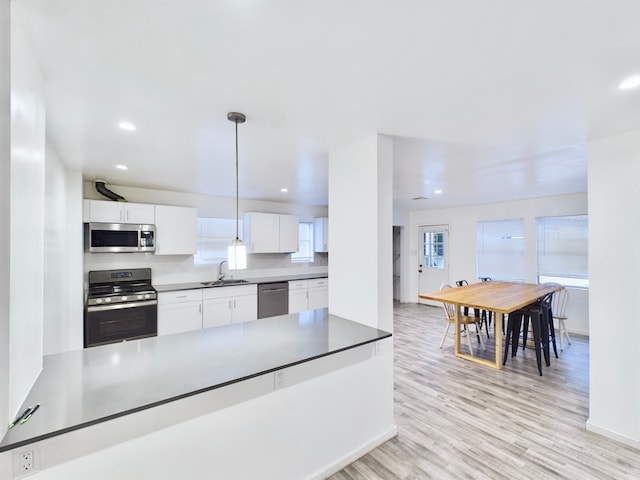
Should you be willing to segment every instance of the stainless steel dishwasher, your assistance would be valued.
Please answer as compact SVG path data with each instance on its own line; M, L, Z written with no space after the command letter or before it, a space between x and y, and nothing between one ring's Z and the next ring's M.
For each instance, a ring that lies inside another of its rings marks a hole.
M279 282L275 283L258 284L258 319L274 316L288 314L288 282Z

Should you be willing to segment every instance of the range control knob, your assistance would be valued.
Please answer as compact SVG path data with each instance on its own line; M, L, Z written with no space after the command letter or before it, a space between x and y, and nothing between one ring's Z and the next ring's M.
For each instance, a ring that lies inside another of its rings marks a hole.
M138 296L137 294L137 299L139 300L143 299L143 295L139 294Z
M144 297L145 299L149 299L150 297L150 295L149 294L145 294Z
M111 302L111 298L106 298L104 301L107 303L110 303Z
M123 302L127 301L128 299L128 297L126 296L122 296L121 299Z
M102 299L101 298L97 298L99 299L96 299L96 303L98 304L102 303Z

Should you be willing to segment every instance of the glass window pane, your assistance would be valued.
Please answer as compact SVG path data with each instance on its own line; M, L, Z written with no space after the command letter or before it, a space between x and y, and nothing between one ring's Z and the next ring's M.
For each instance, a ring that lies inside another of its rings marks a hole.
M303 222L299 222L299 247L297 252L291 254L291 259L292 263L309 263L314 261L313 231L313 223Z
M198 220L198 250L194 258L194 264L209 264L218 263L223 260L227 259L227 247L236 236L236 219L199 217ZM239 220L238 227L239 236L242 240L242 220Z
M444 232L425 232L423 238L423 262L424 268L443 269L444 267Z

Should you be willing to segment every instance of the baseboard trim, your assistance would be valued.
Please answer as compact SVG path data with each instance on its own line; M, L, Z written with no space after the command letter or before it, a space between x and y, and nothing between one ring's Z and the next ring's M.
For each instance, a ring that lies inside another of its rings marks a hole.
M383 443L397 436L397 426L393 425L393 427L388 431L375 438L358 448L357 448L318 471L307 477L307 480L321 480L325 479L341 470L358 459Z
M626 445L640 450L640 440L634 439L626 436L601 427L592 423L590 419L586 423L586 430L608 438L616 441Z

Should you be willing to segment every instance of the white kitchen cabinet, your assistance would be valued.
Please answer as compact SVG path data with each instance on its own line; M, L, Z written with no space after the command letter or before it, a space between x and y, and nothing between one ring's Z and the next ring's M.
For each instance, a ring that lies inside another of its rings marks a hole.
M308 280L298 280L296 281L289 281L289 297L288 302L289 306L288 313L291 314L300 312L308 309Z
M107 223L149 224L151 225L155 224L155 210L153 204L144 204L124 202L105 201L84 199L83 204L83 222L88 223L92 222Z
M308 295L308 310L323 308L328 308L328 278L320 278L309 280Z
M299 225L299 220L296 216L257 212L246 212L243 218L243 229L244 233L243 238L244 242L247 246L247 253L291 253L298 250Z
M289 281L289 314L297 313L302 311L328 307L328 278L319 278L317 279Z
M202 291L203 299L203 327L206 328L234 323L238 323L257 319L257 287L254 283L253 285L245 285L209 288Z
M328 218L324 217L314 218L314 252L324 253L328 252Z
M290 215L279 215L279 220L280 236L279 238L280 252L285 253L290 253L297 252L299 248L299 221L298 217Z
M192 207L187 207L156 205L155 208L156 248L155 255L191 255L197 253L197 210Z
M158 335L165 335L195 330L202 328L202 289L196 289L194 290L189 290L166 292L158 292Z

